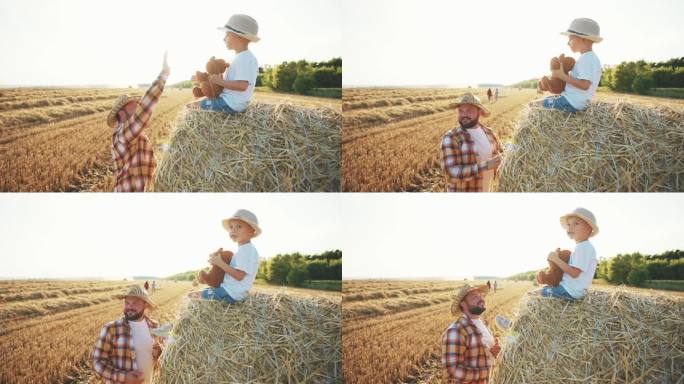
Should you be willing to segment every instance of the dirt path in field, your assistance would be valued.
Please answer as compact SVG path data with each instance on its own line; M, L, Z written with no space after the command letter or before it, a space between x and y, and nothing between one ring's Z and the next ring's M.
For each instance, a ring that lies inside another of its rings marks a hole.
M523 111L530 101L540 98L542 97L529 89L522 91L510 91L514 93L509 96L500 98L496 103L490 103L485 105L491 110L491 115L487 118L483 119L483 123L487 126L495 130L502 144L510 141ZM412 192L442 192L446 191L446 181L441 166L441 162L430 168L423 171L412 184L413 186Z

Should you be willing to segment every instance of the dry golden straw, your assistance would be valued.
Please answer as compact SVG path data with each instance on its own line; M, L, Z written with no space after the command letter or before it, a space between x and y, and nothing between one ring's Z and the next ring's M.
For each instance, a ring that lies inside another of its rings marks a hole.
M569 303L559 299L526 296L521 302L519 314L514 322L513 330L519 333L517 341L505 343L494 370L492 382L497 384L558 383L682 383L684 379L684 301L680 298L654 293L644 295L631 293L622 288L609 291L592 291L581 301Z
M341 383L341 313L339 303L326 298L292 296L281 292L274 294L253 293L244 303L229 304L215 301L189 300L176 321L172 334L177 342L166 347L161 357L159 382L164 383Z
M204 111L188 111L172 135L169 149L160 162L155 177L155 191L339 191L340 179L340 142L341 114L329 108L300 106L284 103L280 104L254 103L245 112L234 116Z
M507 153L503 162L499 182L499 190L519 192L542 191L578 191L582 192L635 191L684 191L684 110L663 106L647 107L620 101L616 103L599 102L591 103L588 110L574 114L558 111L543 110L538 106L527 108L513 141L519 147Z

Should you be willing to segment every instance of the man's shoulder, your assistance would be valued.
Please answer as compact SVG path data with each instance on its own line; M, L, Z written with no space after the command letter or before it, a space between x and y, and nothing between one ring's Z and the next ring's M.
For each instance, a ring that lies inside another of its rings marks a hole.
M102 332L108 333L113 332L115 332L125 326L125 323L123 318L119 318L111 321L103 325L102 330Z
M465 133L465 132L460 126L456 126L456 127L450 129L443 134L442 139L443 142L448 141L454 141L454 140L458 141L462 140L460 139Z
M160 325L158 321L149 317L146 317L146 320L149 328L159 328Z

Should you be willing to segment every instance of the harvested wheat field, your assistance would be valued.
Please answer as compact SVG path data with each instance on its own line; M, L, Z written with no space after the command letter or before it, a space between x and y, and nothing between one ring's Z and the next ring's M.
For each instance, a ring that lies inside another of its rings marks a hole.
M155 178L155 191L218 192L230 191L245 192L262 192L266 191L283 192L331 192L339 190L340 176L340 138L341 114L333 109L325 107L308 107L289 104L252 103L245 112L234 116L204 111L190 111L184 114L176 129L171 135L169 147L158 166Z
M502 89L499 101L487 103L486 89L405 89L354 88L343 90L343 103L344 119L342 133L342 191L446 191L446 185L441 168L441 152L440 147L442 135L457 125L457 112L448 105L458 101L465 92L471 92L478 96L492 112L490 116L481 120L486 125L492 127L503 141L512 136L517 116L528 102L539 97L534 90Z
M308 297L301 295L291 295L285 292L265 293L251 293L245 302L232 304L199 300L188 300L175 322L172 334L176 341L165 349L161 357L158 381L162 383L277 383L341 383L341 315L339 301L321 297Z
M586 111L574 114L557 111L548 111L536 106L527 108L513 139L515 150L507 152L501 168L498 186L499 191L518 192L645 192L684 191L684 109L661 105L644 106L624 101L612 102L592 102Z
M141 96L145 90L134 88L113 89L101 88L13 88L2 90L0 97L0 191L112 191L114 184L111 156L111 130L105 123L106 117L116 98L121 94ZM167 87L162 96L145 131L153 145L157 162L161 161L171 130L176 125L185 104L195 99L189 89L181 90ZM276 102L286 100L296 105L333 108L339 112L341 100L273 93L255 92L253 101Z
M440 358L442 333L453 320L450 311L451 300L464 281L436 281L344 280L343 285L343 370L345 383L369 383L420 382L424 381L443 382ZM517 304L523 293L534 287L530 282L522 283L499 281L500 289L487 297L488 309L483 316L490 322L496 314L510 312Z
M122 300L111 299L112 295L126 292L128 287L134 283L130 281L66 281L44 280L13 280L0 282L0 361L0 383L47 383L81 381L92 381L93 373L89 367L91 354L102 326L106 323L122 316L123 308ZM158 280L158 289L150 294L159 307L149 313L152 318L164 322L172 320L183 298L192 288L191 283L176 283Z
M602 383L681 383L684 378L684 300L673 295L653 294L645 295L619 288L610 290L591 290L582 301L567 304L564 300L528 297L521 302L518 315L514 320L513 331L518 332L517 341L504 343L491 382L498 384L579 382Z

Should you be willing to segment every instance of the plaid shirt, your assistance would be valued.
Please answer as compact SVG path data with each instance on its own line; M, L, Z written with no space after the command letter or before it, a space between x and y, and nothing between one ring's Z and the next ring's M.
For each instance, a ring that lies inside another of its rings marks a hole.
M130 371L139 370L135 358L135 351L132 336L132 332L127 320L121 318L105 325L101 331L92 356L93 368L99 377L103 379L106 383L124 383L125 379L126 373ZM160 338L153 335L154 343L153 352L152 354L156 364L156 360L161 353ZM150 329L159 327L159 323L145 316L146 323Z
M475 144L467 130L459 126L450 130L443 135L441 146L443 154L443 168L446 174L448 189L449 192L482 192L482 178L478 155L475 148ZM496 156L504 152L501 145L493 130L481 124L480 125L492 145L492 157Z
M442 363L446 369L448 374L448 384L487 384L490 372L494 359L487 347L483 344L482 335L477 328L470 320L467 316L463 315L450 325L444 333L442 337Z
M143 192L146 185L151 185L153 173L157 164L154 158L152 145L143 130L147 125L153 110L162 94L168 73L162 72L145 94L139 103L132 122L128 118L125 122L120 122L112 136L112 156L115 167L116 182L114 192Z

